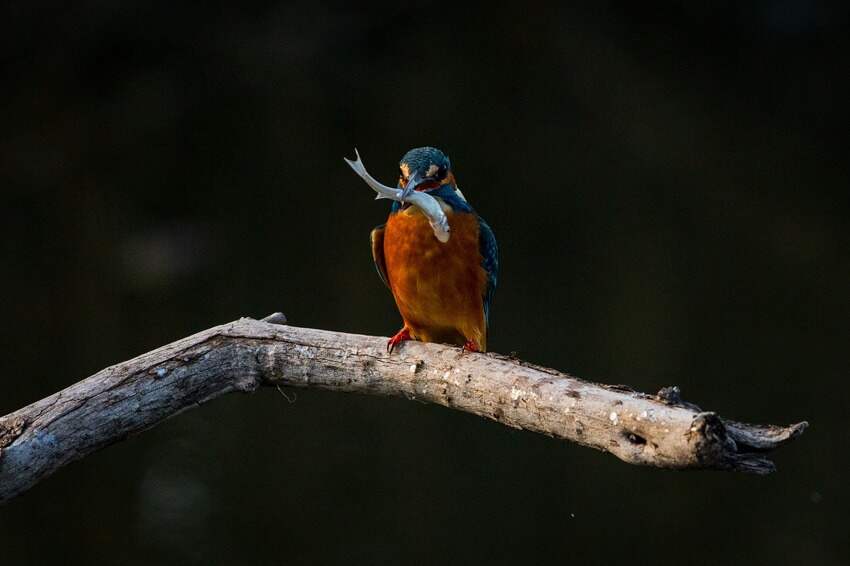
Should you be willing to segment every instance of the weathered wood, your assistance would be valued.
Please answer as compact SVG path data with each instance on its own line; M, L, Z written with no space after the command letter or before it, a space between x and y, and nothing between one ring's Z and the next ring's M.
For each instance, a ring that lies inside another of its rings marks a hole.
M464 353L452 346L408 342L388 356L385 338L285 326L285 317L276 314L262 321L243 319L203 331L107 369L0 419L0 502L14 497L64 465L216 397L233 391L250 392L262 385L308 387L382 395L395 395L435 403L492 419L507 425L545 434L612 453L625 462L666 468L718 469L766 474L776 469L764 454L800 435L808 424L803 422L788 427L752 425L729 421L681 401L675 388L667 388L655 397L620 387L585 382L562 373L495 354Z

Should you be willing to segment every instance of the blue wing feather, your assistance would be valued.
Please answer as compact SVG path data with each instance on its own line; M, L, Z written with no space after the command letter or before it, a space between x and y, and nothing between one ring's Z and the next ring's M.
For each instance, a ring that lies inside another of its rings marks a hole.
M485 319L489 325L489 312L495 290L498 282L499 262L498 246L494 233L488 224L479 216L479 245L482 258L482 266L487 274L487 283L483 297L484 305Z

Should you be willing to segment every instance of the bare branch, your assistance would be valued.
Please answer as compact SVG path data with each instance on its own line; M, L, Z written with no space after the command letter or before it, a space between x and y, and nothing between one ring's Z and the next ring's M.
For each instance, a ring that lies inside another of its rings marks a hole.
M635 392L626 387L589 383L556 371L495 354L462 353L457 347L409 342L392 355L387 355L385 338L285 326L285 317L278 312L262 321L246 319L215 327L108 368L53 395L0 418L0 503L17 495L66 464L225 393L253 391L261 385L304 387L404 397L435 403L498 421L506 425L546 434L611 453L626 462L665 468L717 469L767 474L776 468L764 455L802 433L808 425L805 421L788 427L745 424L722 419L680 399L677 388L666 388L657 397Z

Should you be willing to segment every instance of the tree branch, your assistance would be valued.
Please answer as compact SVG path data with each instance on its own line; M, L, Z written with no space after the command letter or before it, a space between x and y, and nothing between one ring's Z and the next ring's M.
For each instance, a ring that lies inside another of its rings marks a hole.
M64 465L223 394L235 391L250 392L262 385L304 387L404 397L435 403L486 417L513 427L534 431L612 453L625 462L665 468L717 469L766 474L776 469L764 454L800 435L808 425L805 421L788 427L752 425L727 420L680 400L677 388L666 388L657 397L635 392L626 387L589 383L559 372L495 354L462 353L457 347L409 342L388 356L385 338L285 326L282 315L277 314L262 320L243 319L207 330L103 370L86 379L0 419L0 503L18 495Z

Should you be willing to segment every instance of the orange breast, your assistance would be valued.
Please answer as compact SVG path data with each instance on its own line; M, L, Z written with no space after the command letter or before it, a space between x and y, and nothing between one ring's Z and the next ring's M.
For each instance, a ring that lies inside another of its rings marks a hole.
M390 216L386 226L384 236L384 252L388 282L405 323L415 338L420 340L461 344L471 339L484 351L486 347L486 325L483 308L483 294L486 283L486 273L482 267L478 236L479 226L474 214L447 212L452 235L447 243L441 243L436 239L426 218L416 209L412 207Z

